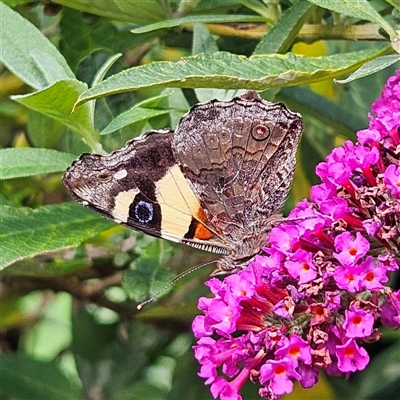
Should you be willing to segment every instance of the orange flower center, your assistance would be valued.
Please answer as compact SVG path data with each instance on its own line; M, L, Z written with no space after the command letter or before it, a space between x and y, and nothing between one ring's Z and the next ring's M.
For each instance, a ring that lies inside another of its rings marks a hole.
M353 357L354 355L354 349L349 347L345 349L344 350L344 355L347 357Z
M304 262L303 261L302 266L303 271L308 271L310 268L309 264Z
M279 365L275 367L275 374L278 375L285 373L285 369L286 370L284 366L283 365Z
M374 273L371 271L367 273L365 279L370 282L373 281L374 277Z
M351 256L355 256L357 253L357 249L353 247L349 249L349 253Z
M289 349L289 354L293 357L298 357L300 354L300 350L298 346L291 346L290 351Z

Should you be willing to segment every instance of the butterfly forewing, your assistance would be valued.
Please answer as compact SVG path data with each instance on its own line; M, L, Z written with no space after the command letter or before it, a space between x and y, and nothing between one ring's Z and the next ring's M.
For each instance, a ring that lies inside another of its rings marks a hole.
M200 205L177 164L171 148L172 131L150 131L138 138L128 142L125 147L108 155L84 154L68 168L63 178L64 185L74 199L121 224L157 237L161 237L176 242L181 242L184 238L192 245L222 254L227 252L220 240L201 223L203 216Z

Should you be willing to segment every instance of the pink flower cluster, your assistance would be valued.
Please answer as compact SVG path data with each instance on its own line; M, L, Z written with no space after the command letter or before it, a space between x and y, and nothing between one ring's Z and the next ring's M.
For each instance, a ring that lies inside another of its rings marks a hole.
M193 330L198 342L194 347L195 356L201 365L200 376L205 378L213 396L222 400L240 400L240 388L248 379L260 385L259 393L262 398L275 399L292 391L294 381L299 381L304 388L312 387L318 380L319 371L323 368L330 375L345 375L365 368L370 359L362 344L380 340L378 325L400 328L400 291L394 291L386 286L389 274L399 269L400 191L400 70L397 75L389 79L381 97L373 105L369 128L358 133L358 144L346 141L342 147L336 148L316 170L323 183L313 187L311 193L312 202L303 199L291 213L288 221L271 230L268 247L243 270L222 280L213 277L207 283L214 297L199 299L199 309L204 313L193 321Z

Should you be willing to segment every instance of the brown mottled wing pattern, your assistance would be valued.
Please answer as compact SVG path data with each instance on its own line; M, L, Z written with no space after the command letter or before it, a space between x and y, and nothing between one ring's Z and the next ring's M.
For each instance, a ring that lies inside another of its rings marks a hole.
M302 132L302 120L299 114L291 112L282 104L271 103L261 99L255 92L249 92L228 102L213 101L194 106L188 114L182 118L175 132L172 143L172 147L182 171L204 210L207 224L228 242L235 243L247 232L251 233L254 226L260 226L260 222L279 210L286 198L292 182L295 164L296 149Z

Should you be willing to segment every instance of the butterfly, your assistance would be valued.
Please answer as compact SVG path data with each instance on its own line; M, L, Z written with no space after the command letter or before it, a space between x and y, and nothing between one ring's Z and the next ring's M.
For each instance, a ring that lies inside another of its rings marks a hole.
M125 226L152 235L222 255L217 264L217 272L230 273L243 269L259 252L266 245L269 231L281 217L277 214L285 201L292 183L296 161L296 150L303 131L303 123L300 115L289 110L284 104L265 101L255 91L249 91L229 101L214 100L193 106L187 114L182 117L175 130L153 130L127 142L125 147L108 155L84 154L68 168L63 177L63 182L67 190L76 201Z

